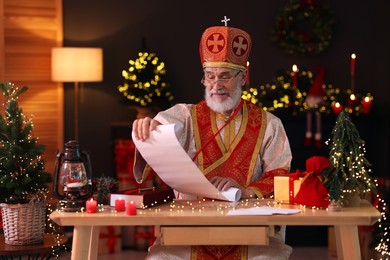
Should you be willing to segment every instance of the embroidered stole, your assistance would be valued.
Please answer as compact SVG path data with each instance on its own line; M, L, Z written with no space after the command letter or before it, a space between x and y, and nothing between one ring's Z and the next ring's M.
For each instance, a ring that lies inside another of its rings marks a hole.
M224 144L220 135L217 135L199 154L197 159L198 166L208 180L214 176L230 177L234 179L243 186L247 187L251 182L255 166L264 136L266 125L266 116L263 110L248 101L245 101L242 110L242 120L241 125L237 134L234 138L231 144ZM192 117L194 128L196 148L201 149L202 145L210 140L218 130L216 122L216 113L209 109L205 101L202 101L192 108ZM229 123L234 124L234 119Z

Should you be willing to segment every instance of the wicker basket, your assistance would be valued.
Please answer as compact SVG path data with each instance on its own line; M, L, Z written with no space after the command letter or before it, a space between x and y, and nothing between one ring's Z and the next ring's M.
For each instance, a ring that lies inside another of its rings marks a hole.
M26 245L43 243L45 230L45 226L47 216L46 211L46 201L40 201L36 202L27 204L0 204L2 214L5 243L9 245Z

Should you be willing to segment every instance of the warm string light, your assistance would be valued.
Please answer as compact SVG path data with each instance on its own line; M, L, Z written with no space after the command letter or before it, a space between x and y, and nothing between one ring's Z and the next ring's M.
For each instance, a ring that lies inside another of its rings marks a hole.
M171 92L167 90L168 88L167 83L163 82L163 77L166 73L165 63L159 60L155 53L139 52L137 60L129 60L130 67L126 70L122 70L122 77L126 80L124 84L118 87L118 89L128 101L144 107L152 105L162 98L169 102L173 101L173 96ZM146 77L150 77L147 80ZM144 75L149 74L151 75Z
M290 110L293 108L295 112L300 112L304 113L313 108L308 106L305 100L308 94L306 90L310 87L314 79L313 72L297 69L298 72L288 71L283 75L277 76L275 80L277 82L270 84L262 84L257 87L253 87L246 89L242 92L242 98L260 106L262 108L267 111L275 112L283 110ZM352 93L351 88L344 91L337 87L335 87L331 84L324 85L322 86L326 94L324 95L322 104L315 108L321 113L328 113L332 112L337 115L344 110L349 113L357 115L370 113L373 99L370 93L363 95L359 93ZM300 84L295 87L291 76L294 72L299 79ZM354 94L354 101L348 105L348 104L341 101L350 99L351 94Z

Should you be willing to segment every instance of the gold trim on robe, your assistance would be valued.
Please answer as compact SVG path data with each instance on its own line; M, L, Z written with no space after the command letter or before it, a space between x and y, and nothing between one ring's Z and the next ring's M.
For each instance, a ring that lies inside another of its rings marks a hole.
M242 186L247 187L251 182L257 160L265 133L266 123L266 115L264 111L252 103L245 101L242 110L242 118L241 125L236 136L230 146L223 143L221 136L217 135L214 139L207 144L199 154L197 160L199 168L209 180L214 176L227 177L235 179ZM216 122L216 113L209 108L204 100L193 107L192 111L196 148L198 150L213 137L218 130ZM233 119L230 123L234 123Z

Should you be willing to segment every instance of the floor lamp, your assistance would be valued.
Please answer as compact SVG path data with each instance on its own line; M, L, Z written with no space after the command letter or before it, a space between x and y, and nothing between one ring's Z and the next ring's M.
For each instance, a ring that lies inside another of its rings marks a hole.
M74 137L77 142L79 138L79 82L95 82L102 81L103 75L103 57L101 48L70 47L58 47L52 49L52 80L59 82L74 82Z

